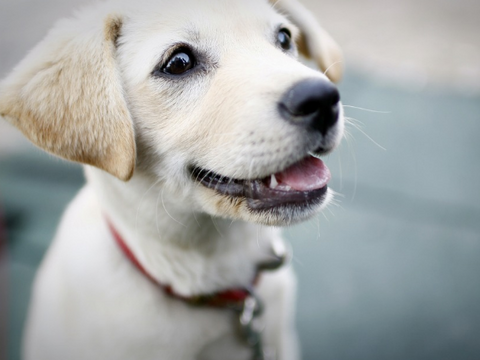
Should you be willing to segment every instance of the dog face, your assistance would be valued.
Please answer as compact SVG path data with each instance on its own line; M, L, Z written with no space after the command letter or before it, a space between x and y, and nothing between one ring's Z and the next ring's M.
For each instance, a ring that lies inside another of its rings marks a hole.
M225 0L194 1L184 0L174 4L161 1L145 2L145 6L122 4L113 12L108 2L99 10L82 12L78 19L59 26L49 36L6 82L0 95L0 110L38 145L57 155L99 167L122 179L131 177L136 159L138 174L148 174L180 197L179 204L218 216L276 225L286 224L305 219L318 211L328 200L327 183L330 175L324 164L314 156L330 152L339 142L343 132L343 118L338 92L326 76L297 62L296 40L313 40L266 2L255 0L236 2ZM49 94L55 93L54 110L45 105L45 95L38 94L39 87ZM54 124L44 119L53 114L67 125L65 131L56 129ZM51 62L52 50L57 54L59 69ZM88 29L87 24L102 25L102 31Z

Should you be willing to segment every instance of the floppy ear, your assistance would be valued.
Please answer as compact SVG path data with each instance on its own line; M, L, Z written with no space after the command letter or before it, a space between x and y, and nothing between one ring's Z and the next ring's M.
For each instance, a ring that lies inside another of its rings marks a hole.
M319 24L311 12L296 0L268 0L273 4L275 8L279 9L285 13L297 27L301 30L302 34L298 42L299 51L308 58L312 58L323 71L325 71L325 75L333 82L337 82L341 79L343 72L343 56L339 47L331 37Z
M47 36L14 70L0 85L0 114L23 132L34 144L51 153L66 159L98 167L125 181L131 178L135 167L136 154L133 124L123 93L120 77L115 61L115 43L121 28L121 18L117 16L111 16L96 25L87 24L77 19L66 20L58 24Z

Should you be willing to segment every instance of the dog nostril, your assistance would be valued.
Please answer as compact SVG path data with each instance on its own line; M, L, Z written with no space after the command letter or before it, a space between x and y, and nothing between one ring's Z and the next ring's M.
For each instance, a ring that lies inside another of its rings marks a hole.
M330 81L319 79L309 79L301 82L293 86L284 96L280 104L280 111L283 117L293 123L319 131L324 135L337 122L339 115L339 106L340 96L336 87Z
M296 116L303 116L313 114L319 111L319 104L317 100L318 99L308 99L308 100L304 102L299 104L298 108L293 109L293 114Z

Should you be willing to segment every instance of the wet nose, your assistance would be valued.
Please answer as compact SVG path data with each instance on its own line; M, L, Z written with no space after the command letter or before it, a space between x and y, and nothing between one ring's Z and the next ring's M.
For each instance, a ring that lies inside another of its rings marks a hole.
M284 119L293 123L309 129L319 131L324 136L331 127L335 125L338 120L340 95L335 85L327 80L319 79L307 79L296 84L285 93L279 104L280 113Z

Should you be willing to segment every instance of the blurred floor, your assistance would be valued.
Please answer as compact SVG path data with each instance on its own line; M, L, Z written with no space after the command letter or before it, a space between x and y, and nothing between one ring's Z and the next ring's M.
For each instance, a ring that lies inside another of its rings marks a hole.
M306 360L396 360L480 359L480 221L480 176L478 135L480 131L480 23L477 19L480 9L480 2L474 0L440 1L346 0L326 1L304 0L345 49L348 72L340 87L347 116L354 119L347 128L350 134L340 149L326 160L333 173L332 188L339 192L338 203L313 221L285 230L295 252L295 266L299 275L298 322ZM18 360L19 340L33 274L52 236L63 207L82 183L81 170L35 151L9 126L0 121L0 202L5 207L9 229L9 241L11 290L9 360ZM6 73L44 35L54 20L69 13L73 4L82 2L70 0L26 1L3 0L0 7L0 73ZM372 109L377 112L361 110L355 107Z

